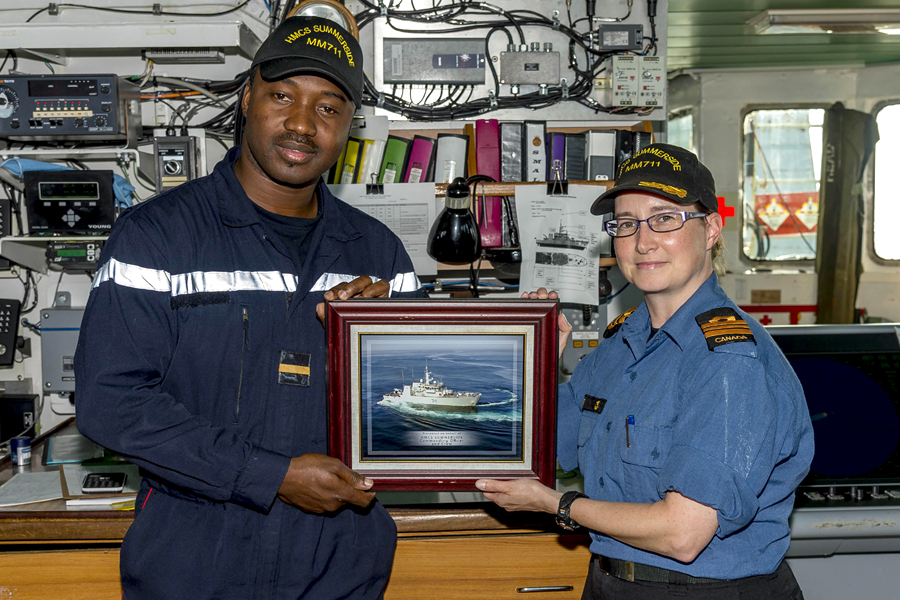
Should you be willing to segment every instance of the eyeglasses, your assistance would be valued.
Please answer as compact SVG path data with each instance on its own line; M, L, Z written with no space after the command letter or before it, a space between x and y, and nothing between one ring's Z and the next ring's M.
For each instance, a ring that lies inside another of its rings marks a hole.
M604 228L608 235L615 238L622 238L634 235L638 230L642 222L646 222L651 230L658 233L672 232L682 228L687 220L697 218L703 218L709 215L705 213L695 212L676 211L656 214L646 219L638 219L626 217L608 220L604 224Z

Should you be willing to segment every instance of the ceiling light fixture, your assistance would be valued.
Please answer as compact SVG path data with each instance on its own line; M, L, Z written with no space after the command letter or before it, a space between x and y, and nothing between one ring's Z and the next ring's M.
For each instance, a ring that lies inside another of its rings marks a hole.
M787 9L783 10L767 10L747 22L757 34L850 33L873 33L900 34L900 9Z

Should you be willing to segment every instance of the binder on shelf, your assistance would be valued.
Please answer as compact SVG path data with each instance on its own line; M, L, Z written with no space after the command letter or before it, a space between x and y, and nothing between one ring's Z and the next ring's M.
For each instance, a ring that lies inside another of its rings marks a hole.
M565 150L566 138L564 133L556 132L552 132L547 135L548 156L547 175L546 180L551 182L554 178L561 179L565 178ZM555 178L555 174L558 169L560 175Z
M343 163L339 172L340 178L338 183L345 184L351 184L357 181L358 171L362 163L362 159L364 148L364 141L350 136L345 148Z
M648 132L634 132L634 138L633 147L634 153L641 151L652 143L652 133Z
M524 126L523 151L524 161L524 168L523 181L547 181L548 173L546 134L546 123L541 121L525 121Z
M464 134L469 138L467 157L467 172L470 176L478 173L477 166L476 141L475 136L475 125L472 123L468 123L464 125Z
M380 153L383 152L383 145L379 152L377 141L368 139L362 139L363 147L354 179L354 183L365 183L373 175L377 178L381 158Z
M586 164L588 180L598 181L615 179L616 169L617 130L591 130L586 132L587 146L587 160Z
M326 183L332 184L336 184L340 182L342 169L347 149L346 144L335 164L329 169L326 180Z
M572 181L580 181L585 180L585 143L586 145L585 133L565 134L565 179Z
M491 177L495 181L501 181L500 137L499 126L497 119L479 119L475 124L476 151L477 173ZM502 246L502 206L501 197L485 197L483 212L480 216L481 243L483 248Z
M408 162L403 180L404 183L414 183L427 182L429 173L431 168L435 144L435 140L424 136L415 136L411 146Z
M378 183L385 184L400 183L405 173L409 154L412 144L411 140L396 136L390 135L387 140L378 177Z
M457 177L467 177L467 166L469 139L467 135L444 133L438 134L435 155L435 172L434 181L447 184Z
M500 126L501 166L501 181L508 182L520 182L524 180L524 123L518 122L502 122Z
M364 140L364 144L362 160L357 170L357 174L354 183L370 183L372 174L379 175L386 143L389 135L389 119L385 116L366 115L362 118L354 117L354 122L349 136Z
M614 173L618 173L619 166L634 155L634 144L637 133L627 130L616 130L616 161Z

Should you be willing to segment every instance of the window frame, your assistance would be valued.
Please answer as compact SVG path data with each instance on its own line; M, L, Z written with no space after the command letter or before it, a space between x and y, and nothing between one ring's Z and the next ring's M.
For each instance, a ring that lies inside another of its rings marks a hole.
M875 193L875 181L876 177L875 166L875 157L877 153L877 144L871 156L864 175L867 179L864 186L865 193L864 204L864 215L865 251L871 261L877 265L887 267L897 267L900 263L900 259L888 259L880 257L876 252L874 247ZM877 122L878 114L885 108L889 106L900 105L900 97L892 99L880 101L873 106L871 113Z
M749 113L761 110L802 110L821 109L827 111L834 103L797 102L799 103L773 103L751 104L743 106L740 113L739 128L740 133L739 138L739 187L738 194L741 209L738 222L739 226L738 237L739 248L737 250L739 260L756 268L782 268L802 270L815 266L817 260L819 243L817 237L816 256L810 259L778 261L766 258L759 259L748 256L744 250L744 216L745 204L747 200L744 196L745 178L744 166L747 159L745 152L745 145L744 122ZM824 124L823 126L823 140L824 138Z

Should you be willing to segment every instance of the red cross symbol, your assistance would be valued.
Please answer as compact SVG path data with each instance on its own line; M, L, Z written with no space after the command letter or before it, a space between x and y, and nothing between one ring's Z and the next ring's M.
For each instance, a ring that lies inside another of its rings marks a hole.
M723 228L724 228L725 221L726 217L735 217L735 207L725 207L725 197L717 197L718 205L718 211L722 218Z
M766 314L758 321L763 325L767 325L773 322L771 318L769 318L768 314ZM732 207L732 211L733 213L733 209ZM734 215L729 215L732 216Z

